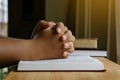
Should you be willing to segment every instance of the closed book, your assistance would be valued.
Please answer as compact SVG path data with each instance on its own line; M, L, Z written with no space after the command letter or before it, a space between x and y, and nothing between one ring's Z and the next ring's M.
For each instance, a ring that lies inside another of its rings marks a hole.
M99 39L95 38L79 38L75 39L74 43L74 47L77 49L80 49L78 48L83 49L97 49L97 40Z
M44 60L28 61L20 61L18 64L17 70L20 71L105 71L104 64L100 61L92 57L88 56L70 56L70 57L63 59L58 59Z

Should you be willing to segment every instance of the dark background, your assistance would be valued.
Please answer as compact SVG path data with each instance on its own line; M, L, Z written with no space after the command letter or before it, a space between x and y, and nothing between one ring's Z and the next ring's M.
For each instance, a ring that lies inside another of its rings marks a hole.
M8 12L9 10L8 14L9 16L8 20L9 18L8 23L8 35L9 37L20 38L29 39L33 30L35 26L39 20L45 19L45 0L8 0Z

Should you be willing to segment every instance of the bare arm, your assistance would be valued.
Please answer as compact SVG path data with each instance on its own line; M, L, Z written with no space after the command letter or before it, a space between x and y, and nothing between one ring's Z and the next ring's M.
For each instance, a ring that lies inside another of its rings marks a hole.
M26 54L32 52L29 50L33 50L31 49L32 47L30 46L34 46L30 43L32 42L29 40L14 39L0 39L0 67L3 67L17 63L19 60L30 58L28 54Z
M65 57L66 55L64 57L63 53L64 51L66 54L66 51L70 53L73 52L74 48L73 47L74 36L73 37L69 30L66 31L64 26L60 24L57 24L59 25L55 25L59 27L61 26L62 32L59 33L61 34L54 34L55 30L50 29L46 29L42 31L39 32L40 36L39 34L35 39L28 40L20 39L9 38L1 36L0 39L0 66L1 68L4 67L17 63L20 60L31 60L46 59L57 58L61 58ZM60 39L63 34L67 36L69 38L65 41L61 41ZM69 43L67 48L65 47L64 46L65 43L69 42L67 43Z
M63 52L67 49L63 48L63 42L60 41L60 38L62 34L56 35L52 33L54 32L47 30L41 32L42 35L36 39L32 40L16 39L13 38L9 39L0 39L0 65L1 69L3 67L9 66L16 63L20 60L31 60L46 59L60 58L64 58L63 53ZM71 48L74 45L70 45Z

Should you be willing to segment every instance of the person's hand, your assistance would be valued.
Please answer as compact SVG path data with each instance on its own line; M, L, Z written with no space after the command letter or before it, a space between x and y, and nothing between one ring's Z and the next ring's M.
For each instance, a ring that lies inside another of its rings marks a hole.
M49 28L49 29L55 26L57 24L53 22L52 21L48 22L44 20L40 20L35 27L32 33L31 38L34 38L32 39L36 38L37 34L40 34L38 33L47 28ZM60 33L61 32L61 28L57 27L59 28L56 28L56 33Z
M58 49L50 48L52 51L55 51L51 53L52 54L53 53L53 56L50 56L49 58L60 58L60 57L68 57L68 55L74 51L73 42L75 39L70 30L67 29L68 28L63 25L63 23L60 22L60 23L57 24L53 22L46 22L46 21L44 21L43 20L38 23L33 32L32 37L33 39L39 39L40 38L40 39L42 38L42 39L44 39L45 42L49 42L48 44L49 46L50 42L52 43L51 45L55 47L55 46L57 46L56 48ZM55 40L56 42L54 42L52 43L52 41L54 41ZM59 56L58 56L58 53L59 53ZM47 41L45 41L47 39ZM52 45L53 43L54 45ZM50 53L48 55L50 55ZM51 41L49 42L49 41ZM56 53L54 54L54 53ZM47 55L45 54L45 55ZM43 38L44 37L44 38ZM44 44L45 45L45 44ZM59 45L59 46L58 46ZM54 49L54 50L53 49ZM57 57L56 57L57 56Z

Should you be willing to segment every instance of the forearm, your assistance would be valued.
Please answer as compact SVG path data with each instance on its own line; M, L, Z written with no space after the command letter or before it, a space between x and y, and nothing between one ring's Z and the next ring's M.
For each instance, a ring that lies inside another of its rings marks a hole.
M15 39L0 39L0 67L2 67L9 66L9 65L17 63L18 61L23 59L27 59L27 56L29 59L29 55L26 54L32 52L30 51L32 47L30 46L32 46L30 40Z

